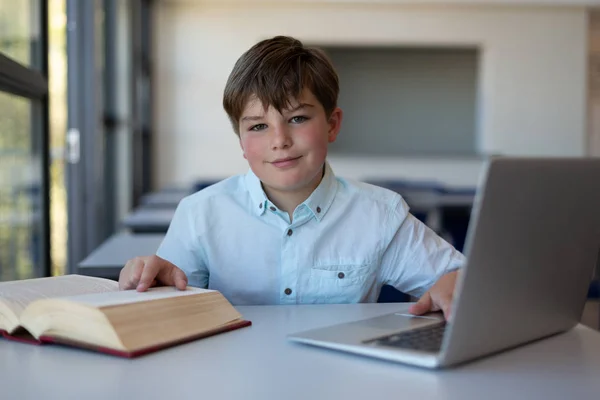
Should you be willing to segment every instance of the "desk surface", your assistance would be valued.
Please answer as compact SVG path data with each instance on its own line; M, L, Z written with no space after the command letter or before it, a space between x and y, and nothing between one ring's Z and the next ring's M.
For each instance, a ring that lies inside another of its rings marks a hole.
M151 255L155 253L164 237L164 234L133 234L124 232L116 234L112 236L104 242L78 265L78 273L84 275L101 277L114 279L118 278L119 272L128 260L138 256Z
M169 190L149 193L144 195L140 198L140 203L145 207L152 207L161 208L170 207L175 208L183 198L191 194L191 191L188 189L181 189L179 190Z
M125 227L130 229L135 232L144 233L166 233L169 226L174 215L175 211L175 207L159 208L142 207L134 210L124 218L123 223Z
M52 398L118 399L183 398L284 400L307 399L487 399L594 399L600 392L600 333L580 325L570 332L453 369L444 371L430 371L359 356L292 343L285 339L287 333L404 310L407 304L361 304L355 305L276 306L237 307L242 314L253 322L253 326L176 347L133 360L128 360L80 350L55 346L35 346L0 340L0 380L3 393L11 394L6 398L25 399Z

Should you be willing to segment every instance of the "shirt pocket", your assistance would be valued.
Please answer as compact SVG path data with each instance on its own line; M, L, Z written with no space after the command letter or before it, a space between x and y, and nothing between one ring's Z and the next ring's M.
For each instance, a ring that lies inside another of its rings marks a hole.
M372 263L343 263L338 264L328 263L320 263L311 267L308 282L303 302L314 303L356 303L362 301L368 293L372 285L374 278Z

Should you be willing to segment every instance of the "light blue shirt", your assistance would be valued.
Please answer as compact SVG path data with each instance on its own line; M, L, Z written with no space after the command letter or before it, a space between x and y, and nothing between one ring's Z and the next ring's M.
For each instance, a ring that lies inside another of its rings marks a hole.
M219 290L233 305L375 302L383 285L388 284L407 294L419 297L434 284L440 276L464 265L464 256L408 212L409 208L399 194L383 188L334 176L330 167L326 162L324 178L310 197L296 208L291 223L288 214L279 210L267 197L258 178L252 171L222 181L187 197L180 202L164 240L156 254L173 263L186 273L190 285Z

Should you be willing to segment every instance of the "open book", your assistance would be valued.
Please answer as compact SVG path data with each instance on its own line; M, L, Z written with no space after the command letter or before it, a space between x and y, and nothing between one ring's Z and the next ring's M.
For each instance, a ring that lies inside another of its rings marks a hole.
M185 291L171 287L157 287L141 293L134 290L119 291L117 282L105 279L76 275L66 275L57 277L33 279L0 283L0 333L8 339L39 343L59 343L87 348L125 357L134 357L177 344L250 325L218 291L188 287Z

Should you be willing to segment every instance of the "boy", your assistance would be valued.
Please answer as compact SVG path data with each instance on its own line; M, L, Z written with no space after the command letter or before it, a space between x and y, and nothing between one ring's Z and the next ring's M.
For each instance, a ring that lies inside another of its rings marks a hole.
M250 167L247 174L232 177L185 198L179 205L163 242L155 255L130 260L121 271L119 282L121 288L143 291L156 284L171 285L184 289L187 284L219 290L234 304L275 304L376 302L382 285L389 284L403 292L422 297L409 311L416 314L439 310L448 318L458 268L465 262L462 255L409 213L408 207L400 195L379 187L335 177L326 159L328 144L335 141L340 129L343 115L337 104L339 88L337 74L326 56L318 49L305 48L301 42L293 38L280 36L257 43L236 62L225 88L223 103Z

